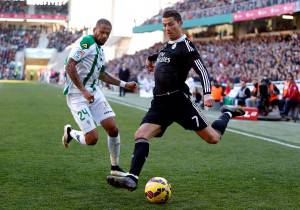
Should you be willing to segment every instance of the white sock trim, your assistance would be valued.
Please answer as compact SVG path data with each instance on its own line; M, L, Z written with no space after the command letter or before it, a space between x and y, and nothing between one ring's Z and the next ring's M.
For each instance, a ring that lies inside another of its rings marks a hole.
M112 166L116 166L119 165L120 148L120 135L116 136L118 137L113 137L107 136L107 142L110 155L111 164Z
M230 112L223 112L229 115L230 117L231 119L232 117L232 113Z
M82 131L80 131L72 129L70 132L71 137L79 143L79 144L86 145L85 137Z
M133 174L129 173L128 175L132 176L138 180L139 178L139 177Z

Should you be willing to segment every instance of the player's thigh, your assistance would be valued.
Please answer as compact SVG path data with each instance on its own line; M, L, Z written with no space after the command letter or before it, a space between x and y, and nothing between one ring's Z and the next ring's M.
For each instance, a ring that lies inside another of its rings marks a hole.
M150 138L155 137L162 137L165 131L173 122L173 113L168 110L168 106L165 104L158 101L153 100L150 108L144 117L141 123L141 127L139 128L136 136L143 136L140 134L144 134ZM150 129L148 133L147 131L148 127Z
M221 137L221 135L214 129L213 129L210 125L205 128L201 130L197 131L195 131L198 136L199 136L208 143L213 144L215 144L219 142Z
M180 104L177 109L178 109L176 114L175 112L174 115L176 115L176 122L186 129L191 130L197 131L205 129L209 124L206 118L202 112L200 111L199 107L190 100L188 96L184 96Z
M100 122L101 124L101 125L109 136L114 137L118 136L119 131L118 130L115 119L114 117L110 117L110 118L105 119Z
M149 140L154 137L160 134L162 130L161 131L161 126L157 124L147 123L143 123L138 129L135 134L135 139L138 139L143 138Z
M110 118L114 118L115 116L115 114L110 105L100 90L95 95L95 99L93 103L91 104L90 105L90 109L95 122L98 124L96 125L100 125L103 120Z
M68 95L67 101L69 108L73 116L75 121L81 130L82 132L83 130L84 134L88 133L96 128L91 111L89 107L88 102L79 96L74 96L70 95L69 97Z

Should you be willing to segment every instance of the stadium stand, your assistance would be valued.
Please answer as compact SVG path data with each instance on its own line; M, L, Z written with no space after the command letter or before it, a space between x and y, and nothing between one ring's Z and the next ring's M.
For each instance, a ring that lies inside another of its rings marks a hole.
M220 83L227 83L228 80L233 83L238 83L242 80L247 82L251 82L253 78L258 78L265 75L273 81L284 80L286 72L292 72L296 79L300 79L300 33L295 33L290 34L248 37L240 39L201 41L194 41L194 43L198 49L209 71L212 80L214 80ZM142 71L146 57L150 54L159 50L163 43L157 43L148 50L143 50L138 52L133 55L127 55L109 62L108 67L114 74L123 63L127 63L132 73L132 78L136 77L138 73Z
M72 31L69 29L65 28L69 11L69 5L68 1L42 2L39 4L28 4L28 2L23 0L10 1L6 0L0 0L0 54L1 58L0 65L0 79L24 79L24 75L23 68L21 68L22 74L19 73L20 69L16 67L18 63L16 57L19 52L24 55L25 49L29 48L38 49L38 48L42 49L53 48L60 52L82 35L82 31ZM41 60L36 62L39 66L41 62L46 62ZM30 65L35 65L31 59ZM45 18L49 22L43 22ZM22 66L25 68L24 60ZM22 75L19 78L18 75Z
M33 47L37 47L38 43L39 36L41 32L42 28L40 27L35 27L35 26L24 29L22 27L18 27L14 25L0 25L0 54L1 58L0 67L0 79L16 79L15 70L15 66L14 61L16 52L25 48Z
M68 15L68 3L67 3L63 5L59 5L47 2L47 4L43 5L36 5L35 8L35 13L38 14L47 14L64 15Z
M61 5L63 4L56 4L48 2L45 3L47 4L39 5L35 5L33 6L34 14L38 14L59 15L63 15L67 16L68 14L68 3ZM1 0L0 3L0 13L13 14L29 14L29 5L27 5L26 1L13 1Z
M82 36L82 34L83 30L74 31L74 32L69 30L64 27L61 27L60 30L58 30L49 34L48 35L49 42L48 44L48 48L56 48L58 52L59 52L63 51L66 47L74 42L80 37Z
M249 1L245 0L218 0L214 1L210 0L189 0L181 2L181 1L177 3L173 6L168 9L175 9L179 11L182 15L183 19L192 19L211 16L226 14L233 13L238 11L242 11L255 9L280 4L288 3L298 1L296 0L259 0L261 1L253 0ZM152 24L159 23L161 19L162 9L158 14L145 21L142 25Z
M25 1L0 1L0 13L23 14L25 14L27 11L27 6Z
M4 25L0 24L0 54L1 58L0 65L0 79L15 79L15 70L14 63L16 52L22 50L26 48L34 48L38 47L40 35L45 32L50 30L42 26L19 27L15 25ZM48 33L47 37L48 39L48 44L47 48L55 48L59 52L63 51L65 48L82 36L83 30L70 31L63 27L59 28L61 29Z

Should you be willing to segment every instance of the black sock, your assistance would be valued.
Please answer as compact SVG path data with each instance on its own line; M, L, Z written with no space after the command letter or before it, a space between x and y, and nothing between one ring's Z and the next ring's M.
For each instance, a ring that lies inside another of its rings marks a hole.
M134 175L139 176L140 173L144 164L149 153L149 143L147 139L141 138L140 139L136 139L135 146L132 158L130 171L129 172Z
M228 113L223 113L218 119L213 122L211 126L213 127L211 128L213 128L221 133L221 135L223 135L226 129L228 123L231 117L230 116Z

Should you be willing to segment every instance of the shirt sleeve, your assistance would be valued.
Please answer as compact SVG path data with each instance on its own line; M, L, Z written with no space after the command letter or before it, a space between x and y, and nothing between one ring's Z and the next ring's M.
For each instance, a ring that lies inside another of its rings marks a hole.
M189 65L193 68L198 75L199 75L203 90L204 95L206 94L210 94L211 92L211 87L209 74L206 68L203 63L201 58L197 50L193 44L188 40L185 40L186 49L187 57Z
M81 43L76 43L74 47L72 49L69 55L69 58L71 58L78 62L82 60L85 56L86 57L88 53L88 49L83 48L80 44Z

